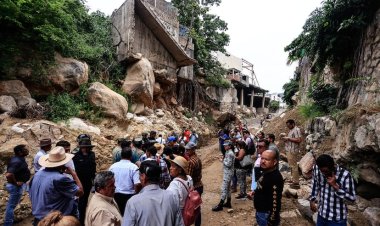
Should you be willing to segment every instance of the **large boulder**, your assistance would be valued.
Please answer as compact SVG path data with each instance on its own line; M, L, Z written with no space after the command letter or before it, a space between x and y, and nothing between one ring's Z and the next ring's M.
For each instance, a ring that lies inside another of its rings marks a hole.
M77 90L81 84L84 84L88 82L88 65L84 62L79 61L75 59L69 58L63 58L57 53L55 57L55 62L57 66L52 69L48 78L57 89L67 91L69 92Z
M0 95L12 96L14 98L21 97L19 96L31 97L29 90L27 89L22 81L18 80L9 80L5 81L0 81Z
M86 133L93 133L99 135L102 133L98 127L89 125L85 123L82 119L76 118L70 118L69 120L65 121L66 126L71 129L79 131Z
M6 112L10 112L14 110L17 106L17 105L13 97L12 96L8 96L2 95L4 96L0 96L0 113Z
M372 226L376 226L380 225L380 208L376 207L368 207L364 212L364 216L370 221L371 225Z
M98 82L94 82L88 90L88 94L87 98L90 104L100 108L105 115L111 117L115 118L119 120L124 120L128 112L128 102L124 97L110 89L106 86Z
M145 113L145 105L142 103L135 103L131 105L131 112L135 113L137 115L144 115Z
M153 89L155 83L155 79L153 69L151 64L148 59L142 57L142 59L130 66L127 70L127 75L124 81L122 88L123 91L134 98L138 102L142 102L145 106L152 107L153 101Z

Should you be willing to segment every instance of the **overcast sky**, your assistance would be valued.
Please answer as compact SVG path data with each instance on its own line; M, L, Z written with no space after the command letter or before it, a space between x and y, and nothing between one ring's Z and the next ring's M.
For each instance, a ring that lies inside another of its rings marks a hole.
M230 44L226 48L228 52L240 58L243 58L254 64L254 69L258 80L261 87L272 92L282 92L282 86L293 77L293 71L298 64L294 63L290 66L286 66L287 56L283 49L287 45L301 33L302 27L309 15L315 8L320 6L322 0L222 0L222 4L218 7L212 8L212 13L218 15L229 24L227 33L230 35ZM109 15L122 4L125 0L87 0L87 4L91 11L99 10Z

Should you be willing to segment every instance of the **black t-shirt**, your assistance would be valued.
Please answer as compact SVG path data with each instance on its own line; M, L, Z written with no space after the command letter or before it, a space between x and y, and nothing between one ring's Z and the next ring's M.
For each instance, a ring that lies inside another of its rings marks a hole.
M89 151L87 155L83 155L82 151L79 151L74 155L73 160L75 166L75 170L84 188L85 187L87 188L85 189L91 188L93 179L95 178L96 169L95 154L93 151Z
M269 172L264 172L261 176L257 182L257 187L255 191L254 198L254 204L256 211L261 212L265 212L270 211L270 216L268 220L273 224L278 223L280 219L281 201L283 188L284 184L283 178L281 174L277 168L273 171Z
M15 177L17 182L27 182L30 178L31 174L27 164L24 157L15 156L13 157L12 157L7 167L7 172L10 173L14 174Z

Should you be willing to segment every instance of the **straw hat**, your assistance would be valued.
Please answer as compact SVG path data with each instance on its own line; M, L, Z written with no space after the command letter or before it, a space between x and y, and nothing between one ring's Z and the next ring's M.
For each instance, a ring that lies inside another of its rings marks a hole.
M170 160L169 158L169 161L174 163L181 167L185 172L185 174L188 174L188 162L184 157L180 156L177 156L173 159L175 160Z
M165 146L162 144L158 143L154 143L154 147L157 149L157 153L161 155L163 152Z
M55 147L49 152L50 153L40 157L38 163L42 166L47 168L51 168L56 167L63 165L67 163L72 159L74 155L72 154L65 153L65 151L63 147L58 146L56 147Z

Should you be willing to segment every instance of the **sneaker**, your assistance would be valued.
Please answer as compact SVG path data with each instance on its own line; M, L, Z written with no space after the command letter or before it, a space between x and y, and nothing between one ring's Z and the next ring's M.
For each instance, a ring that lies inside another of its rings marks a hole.
M246 200L247 196L246 194L240 194L235 197L237 200Z

